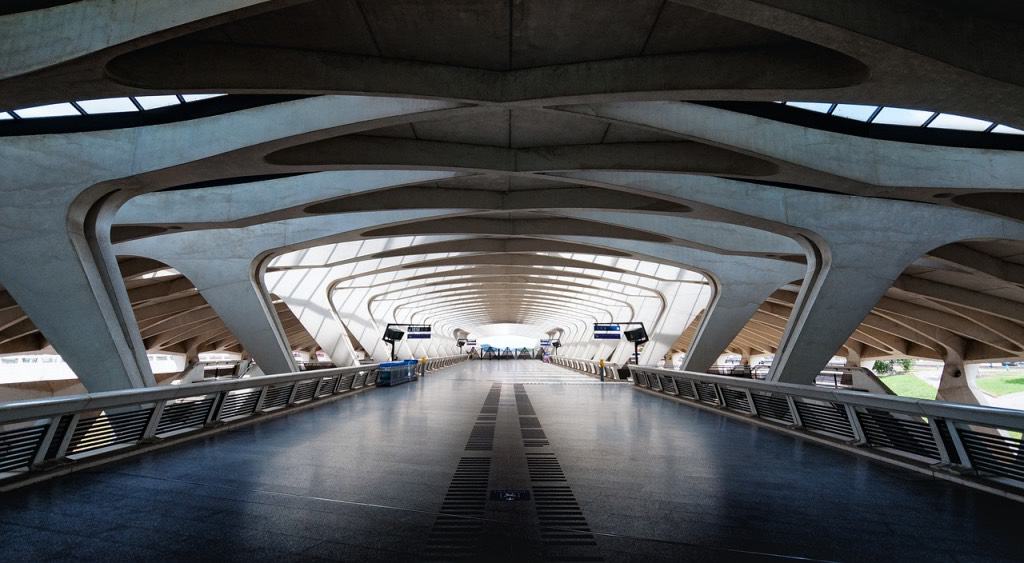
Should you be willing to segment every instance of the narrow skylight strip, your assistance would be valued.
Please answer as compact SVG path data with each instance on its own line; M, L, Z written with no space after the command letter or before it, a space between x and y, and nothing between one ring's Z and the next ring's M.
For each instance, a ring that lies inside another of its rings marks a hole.
M878 106L866 105L842 104L838 104L831 115L864 122L869 121L878 108Z
M1003 134L1024 135L1023 130L985 120L952 114L887 106L815 102L800 102L786 101L782 104L819 113L827 113L837 117L875 124L942 129Z
M16 114L23 118L40 118L47 117L76 116L81 115L77 109L70 103L65 102L63 103L51 104L27 108L16 110Z
M226 94L192 94L190 95L182 95L182 98L187 102L193 102L223 96Z
M1024 135L1024 130L1014 128L1004 125L998 125L991 130L992 133L1003 134Z
M827 113L833 104L826 103L806 102L787 102L787 105L798 108L821 113Z
M23 118L31 119L36 118L78 116L84 114L89 115L136 112L141 109L148 110L177 105L183 102L194 102L219 97L227 94L210 94L162 95L147 96L105 98L56 103L13 110L6 112L0 112L0 120Z
M992 122L950 114L939 114L927 127L934 128L950 129L972 131L986 131L992 124Z
M926 121L933 116L935 112L929 111L890 107L884 107L870 123L911 126L919 126L924 125Z
M77 104L88 114L102 114L128 112L134 112L139 110L129 98L105 98L103 99L98 99L78 101Z
M141 96L135 97L136 101L140 104L143 109L149 110L181 104L176 95L157 95L155 96Z

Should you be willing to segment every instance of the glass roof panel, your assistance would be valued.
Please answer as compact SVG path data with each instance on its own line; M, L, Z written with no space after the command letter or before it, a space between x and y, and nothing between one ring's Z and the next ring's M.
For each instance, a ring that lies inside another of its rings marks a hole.
M78 105L88 114L101 114L138 111L138 109L128 97L121 98L109 98L77 101Z
M871 123L911 126L921 126L936 112L891 107L884 107Z
M866 105L844 104L838 104L832 114L832 115L865 122L871 117L878 108L878 106Z
M1024 130L1014 128L1004 125L998 125L990 132L996 133L1009 134L1020 135L1024 134Z
M182 95L183 99L187 102L191 102L198 101L221 96L226 94L192 94L190 95Z
M975 131L986 131L992 124L991 122L977 119L950 114L940 114L927 126L933 128L954 129L958 130Z
M832 104L828 103L802 102L786 102L786 104L790 106L817 112L822 113L827 113Z
M148 110L180 104L178 97L174 95L157 95L155 96L140 96L135 98L143 108L143 109Z
M16 110L17 115L23 118L36 118L66 116L77 116L81 113L69 103L62 103L52 104Z

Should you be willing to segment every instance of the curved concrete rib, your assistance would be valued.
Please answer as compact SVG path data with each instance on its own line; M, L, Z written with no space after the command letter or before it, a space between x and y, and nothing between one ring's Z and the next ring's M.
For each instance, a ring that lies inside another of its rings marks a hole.
M804 231L816 252L807 261L813 268L805 279L793 314L790 319L770 375L773 380L798 383L812 383L817 374L909 264L933 248L961 240L990 238L1024 240L1024 224L978 213L917 203L815 193L724 179L674 174L602 171L560 173L556 175L607 186L663 195L683 201L741 213L757 221L775 223L780 232ZM863 217L871 217L873 228L865 228Z
M897 188L914 187L992 189L1018 190L1024 183L1024 153L1013 151L939 146L865 138L789 124L751 115L695 104L676 102L636 102L600 104L568 108L573 111L652 128L729 147L871 185Z
M803 265L785 261L753 257L722 255L689 248L636 241L603 241L596 237L582 237L573 236L556 238L604 245L614 249L631 251L639 255L663 259L705 273L705 277L713 280L715 292L696 336L688 349L684 369L703 371L710 367L751 318L761 304L780 287L804 276L807 268ZM650 361L664 356L689 324L698 308L691 306L692 313L685 315L673 310L666 317L662 326L653 327L651 350L643 355ZM658 231L668 235L672 230Z
M184 224L199 223L218 224L235 222L294 207L303 206L338 197L360 194L411 184L441 180L456 176L455 172L396 170L341 170L306 174L274 179L192 190L166 191L145 194L131 199L118 210L115 223L119 225L144 224Z
M246 350L251 353L266 374L284 373L296 370L289 346L262 283L262 259L270 252L294 249L321 241L358 240L364 230L378 226L445 215L443 210L365 212L331 216L307 217L254 225L249 227L171 233L117 244L115 248L118 254L140 256L158 260L176 269L190 279Z
M194 21L247 7L266 3L272 0L205 0L201 2L181 2L173 0L81 0L60 6L0 16L0 45L4 46L5 56L0 63L0 80L41 69Z
M298 100L185 122L128 129L59 135L44 135L0 138L0 193L6 203L0 210L0 280L91 392L154 384L153 377L108 238L117 208L137 185L126 178L168 169L271 143L287 146L290 139L322 131L377 126L389 118L454 107L445 102L339 96L330 96ZM120 186L126 190L110 196Z

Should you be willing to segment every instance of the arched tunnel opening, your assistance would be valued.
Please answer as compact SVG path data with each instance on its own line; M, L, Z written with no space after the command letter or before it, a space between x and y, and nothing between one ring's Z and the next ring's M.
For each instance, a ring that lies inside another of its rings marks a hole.
M1023 21L1010 4L865 0L849 7L808 1L582 0L245 0L198 2L18 0L0 8L0 203L0 552L5 560L669 561L886 560L1017 560L1013 517L1024 498L1024 244L1020 194L1024 181L1024 71L1018 59Z

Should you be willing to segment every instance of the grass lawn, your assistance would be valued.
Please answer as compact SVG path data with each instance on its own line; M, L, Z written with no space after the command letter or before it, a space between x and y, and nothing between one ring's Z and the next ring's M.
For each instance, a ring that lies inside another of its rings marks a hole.
M913 375L909 374L899 374L901 375L880 376L881 381L894 392L897 396L925 399L935 399L937 390L928 383Z
M986 392L995 396L1000 396L1018 392L1024 392L1024 375L1020 375L1010 374L1011 375L988 376L982 376L977 378L977 385Z

